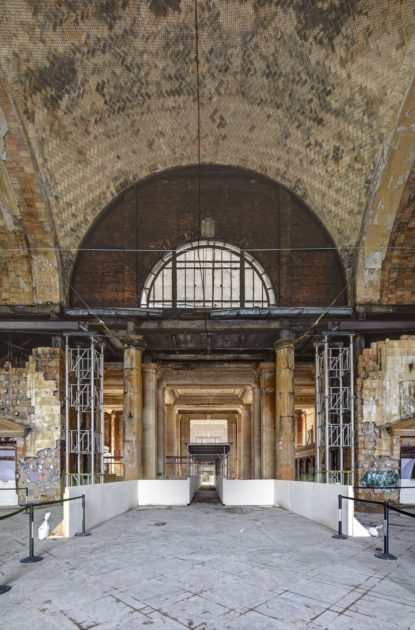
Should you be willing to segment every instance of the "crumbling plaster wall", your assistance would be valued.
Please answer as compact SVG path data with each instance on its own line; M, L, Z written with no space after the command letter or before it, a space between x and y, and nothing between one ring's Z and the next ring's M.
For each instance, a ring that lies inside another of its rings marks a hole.
M365 471L400 471L400 438L387 431L386 425L415 416L415 336L404 336L399 340L389 340L374 342L359 355L356 387L357 405L356 431L357 435L357 466L359 486Z
M61 492L63 416L62 412L63 390L63 368L64 364L62 352L59 348L36 348L33 352L24 368L14 368L7 365L0 372L0 391L2 414L27 427L27 433L17 452L18 482L19 487L28 487L30 500L52 499L58 498Z
M336 241L350 270L353 248L357 243L364 213L376 184L379 166L390 142L413 72L411 48L415 27L412 1L362 0L309 2L305 0L269 2L261 0L128 0L97 2L58 0L43 3L15 0L0 4L0 33L4 50L2 69L32 149L56 227L60 248L76 248L97 213L121 190L149 174L169 167L200 162L241 166L261 172L282 183L306 201L317 212ZM65 251L66 271L70 269L74 253Z

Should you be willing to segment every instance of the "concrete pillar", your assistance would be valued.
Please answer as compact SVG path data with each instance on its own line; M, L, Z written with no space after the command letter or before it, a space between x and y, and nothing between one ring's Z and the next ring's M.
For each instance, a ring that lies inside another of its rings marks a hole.
M294 399L294 345L291 340L283 339L275 344L276 358L276 479L295 480L295 422Z
M252 443L253 447L252 450L253 456L252 469L253 479L261 479L261 400L259 387L254 387L253 390L252 417L252 428L253 438Z
M241 433L242 413L241 409L236 416L236 423L237 445L237 479L242 479L242 468L241 464L242 458L242 446Z
M248 479L252 478L252 418L251 407L247 405L242 406L241 419L241 461L240 466L242 479Z
M134 347L127 347L124 351L124 468L125 480L141 479L142 475L142 364L142 348Z
M157 365L150 363L144 363L142 367L143 393L143 412L142 416L143 438L142 444L143 444L142 456L143 460L143 479L156 479L157 473L157 376Z
M191 418L187 415L182 415L180 421L180 451L179 455L182 457L188 457L188 448L187 446L190 441L190 424ZM181 476L187 477L189 470L189 466L187 460L181 460Z
M164 428L165 420L165 391L163 387L159 387L157 391L157 478L164 478L165 454Z
M228 440L231 444L229 457L228 460L228 474L229 478L237 478L237 421L236 416L232 415L228 417Z
M176 416L177 414L175 404L165 404L165 425L164 429L165 445L165 456L171 456L175 455L175 444L176 422ZM174 465L165 463L165 474L166 478L175 478L176 474Z
M275 431L275 364L271 363L262 363L259 368L260 380L261 412L261 477L264 479L274 479L276 474L275 460L276 452L275 446L276 442Z

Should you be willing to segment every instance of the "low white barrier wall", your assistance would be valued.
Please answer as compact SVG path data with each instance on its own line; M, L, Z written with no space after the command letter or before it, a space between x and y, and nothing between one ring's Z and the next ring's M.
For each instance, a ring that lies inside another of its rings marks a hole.
M0 506L18 506L18 496L16 490L16 483L13 479L13 481L0 481Z
M197 475L193 475L188 478L188 488L189 492L188 499L188 504L190 504L194 496L194 495L197 490L199 486L199 478Z
M415 480L410 480L404 479L406 480L402 480L402 485L409 486L414 486L410 488L405 488L400 490L400 501L402 504L411 505L415 504Z
M220 491L217 484L216 488L223 505L237 505L241 506L246 505L270 506L274 505L274 480L232 480L222 479L220 485Z
M223 477L217 476L216 478L216 482L215 487L220 500L223 504Z
M310 519L326 526L334 530L338 529L338 494L348 497L353 497L353 490L350 486L309 482L275 480L275 505ZM368 531L354 518L354 501L343 499L342 522L343 533L349 536L369 536Z
M138 480L138 505L165 505L178 506L187 505L190 501L189 479L183 480Z
M63 498L69 498L77 496L85 495L86 507L86 528L89 529L132 508L137 506L138 490L138 480L80 486L66 488ZM64 536L71 537L76 533L81 531L82 517L82 500L64 502Z

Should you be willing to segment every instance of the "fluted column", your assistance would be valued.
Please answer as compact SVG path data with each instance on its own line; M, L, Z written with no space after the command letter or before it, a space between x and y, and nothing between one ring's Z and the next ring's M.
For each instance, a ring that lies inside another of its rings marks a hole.
M276 456L275 417L275 364L269 363L264 363L260 365L260 384L261 406L261 477L264 479L274 479L276 474L275 460Z
M228 441L231 444L230 451L228 467L229 477L232 478L237 478L237 418L233 415L228 416Z
M165 413L165 391L164 387L159 387L157 391L157 478L164 478L165 462L165 446L164 435Z
M156 479L157 473L157 376L157 365L150 363L144 363L142 367L143 391L143 412L142 416L143 438L143 448L142 452L143 462L143 479Z
M255 386L253 390L252 417L253 447L253 451L252 474L254 479L261 479L261 400L259 387Z
M176 408L174 404L165 404L165 425L164 429L165 449L165 456L171 456L175 455L176 416L177 414ZM165 463L165 474L166 478L175 478L176 474L175 466L172 463L168 464Z
M251 410L250 406L244 405L241 412L241 479L248 479L252 478L252 449Z
M295 480L295 425L294 396L294 345L292 341L288 339L283 339L275 344L276 358L276 475L277 479Z
M124 474L126 480L140 479L142 476L142 354L143 348L137 347L127 347L124 351Z

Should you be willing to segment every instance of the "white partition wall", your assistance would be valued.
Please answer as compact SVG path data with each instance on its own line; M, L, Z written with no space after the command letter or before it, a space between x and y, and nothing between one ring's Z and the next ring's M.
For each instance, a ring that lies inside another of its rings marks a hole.
M183 480L138 480L138 506L149 505L184 506L188 505L190 496L189 487L189 479Z
M188 500L188 504L190 504L193 498L195 493L197 490L199 486L199 477L196 475L192 475L192 476L188 478L188 489L189 493Z
M16 491L16 484L15 479L11 481L0 481L0 506L18 506L18 495Z
M338 528L338 495L340 494L346 497L353 497L353 487L344 485L308 482L275 480L275 505L310 519L334 530ZM354 501L343 499L342 519L343 533L350 536L369 536L368 531L354 518Z
M230 480L221 478L218 482L216 487L220 498L224 505L235 505L246 506L250 505L267 506L271 506L275 504L274 495L274 480Z
M86 528L88 529L127 511L132 508L137 506L138 494L138 481L134 480L121 482L68 487L65 491L64 498L68 498L85 495L86 513ZM81 531L82 515L82 503L80 499L64 503L64 535L68 538Z

